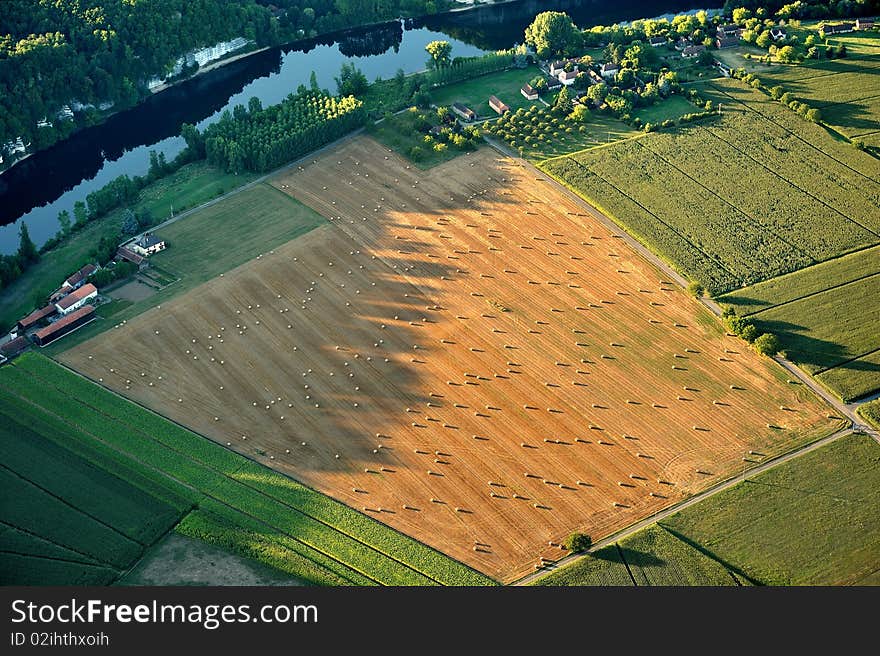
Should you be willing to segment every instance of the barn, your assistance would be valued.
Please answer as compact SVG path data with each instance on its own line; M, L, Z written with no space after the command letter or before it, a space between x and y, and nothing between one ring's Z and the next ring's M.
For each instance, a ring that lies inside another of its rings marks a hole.
M35 343L41 347L45 346L50 343L71 332L95 319L95 310L94 306L85 306L73 311L50 325L37 331L33 336Z
M17 326L20 332L24 333L38 325L39 323L55 314L57 311L56 305L50 303L44 307L36 310L31 313L17 322Z
M522 95L528 100L537 100L539 96L538 91L532 87L528 82L522 86L521 91Z
M494 111L500 115L502 115L510 110L509 106L493 95L489 97L488 104Z
M451 108L452 112L459 116L461 118L466 121L474 121L477 117L476 113L471 109L464 105L460 103L452 103Z

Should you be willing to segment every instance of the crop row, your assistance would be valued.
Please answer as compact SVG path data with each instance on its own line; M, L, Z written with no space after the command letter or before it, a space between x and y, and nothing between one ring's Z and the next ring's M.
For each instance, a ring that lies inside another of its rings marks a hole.
M821 383L836 393L847 403L880 390L880 349L861 358L841 364L820 373L816 377ZM867 329L876 329L876 323L872 326L866 326Z
M6 417L0 429L0 463L22 477L34 483L77 509L94 517L142 545L151 544L175 524L187 507L176 508L147 494L116 476L94 466L17 422L11 417Z
M637 585L667 586L734 585L735 582L726 568L722 565L676 537L660 525L653 525L619 542L621 550Z
M17 367L60 385L94 416L96 410L104 415L100 423L119 422L130 432L139 433L138 448L150 440L157 448L156 457L188 461L201 489L246 512L263 507L265 514L260 519L272 518L274 525L301 538L309 534L312 548L321 550L333 548L328 555L339 556L352 567L391 584L426 584L433 579L446 584L483 584L490 582L485 577L425 546L331 499L221 447L108 392L40 357L21 358Z
M541 168L612 218L631 234L647 245L691 279L701 281L711 293L739 287L740 277L731 272L714 254L707 253L699 242L692 241L672 223L652 212L638 201L630 190L622 191L614 177L609 180L599 175L573 157L564 157L542 162ZM606 148L591 151L594 157Z

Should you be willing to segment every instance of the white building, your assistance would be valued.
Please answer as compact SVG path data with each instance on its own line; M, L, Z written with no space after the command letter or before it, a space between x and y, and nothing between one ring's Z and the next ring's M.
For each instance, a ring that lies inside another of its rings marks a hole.
M98 294L97 288L93 284L88 283L68 294L55 303L55 307L58 313L63 316L68 314L78 309L84 305L90 300L96 298Z
M193 52L192 56L194 60L199 66L203 66L208 63L216 60L231 52L241 49L251 42L243 37L239 37L230 41L222 42L216 44Z
M147 257L160 251L166 249L166 244L164 240L158 237L153 234L147 233L138 238L125 246L140 256Z

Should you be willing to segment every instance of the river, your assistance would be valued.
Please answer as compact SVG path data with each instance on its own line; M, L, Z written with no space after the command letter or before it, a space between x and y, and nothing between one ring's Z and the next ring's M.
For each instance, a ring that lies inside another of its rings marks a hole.
M619 0L613 4L598 0L526 0L352 31L263 51L202 74L157 94L134 108L112 116L103 124L81 131L66 141L30 156L0 176L0 253L9 254L17 250L19 223L25 222L34 241L40 246L58 231L57 214L64 209L72 213L74 203L121 174L142 175L148 169L150 149L164 153L169 161L186 145L178 135L181 123L188 122L202 127L218 119L222 112L255 96L265 105L277 103L301 84L308 85L311 72L315 72L320 87L335 91L334 77L345 61L353 61L369 79L392 77L399 68L410 74L424 68L426 60L425 45L436 38L451 41L454 56L468 56L515 45L536 13L548 9L566 10L580 27L608 24L687 9L693 5L686 0Z

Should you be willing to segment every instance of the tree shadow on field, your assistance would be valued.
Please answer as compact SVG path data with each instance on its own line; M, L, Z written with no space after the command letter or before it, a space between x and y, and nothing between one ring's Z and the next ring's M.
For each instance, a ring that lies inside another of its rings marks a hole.
M820 109L823 121L845 128L847 134L871 132L880 129L880 125L874 117L876 116L872 110L872 105L876 105L878 101L877 97L862 99L827 105ZM870 93L866 90L862 92L866 95ZM873 95L880 95L880 90Z
M717 302L736 307L739 306L758 307L771 305L768 301L763 300L737 294L733 294L731 295L724 295L717 298ZM758 311L749 309L749 314Z
M790 322L779 320L764 320L756 319L755 324L760 332L768 332L776 335L779 339L787 358L798 364L813 370L829 368L850 360L853 356L844 344L810 336L810 327Z

